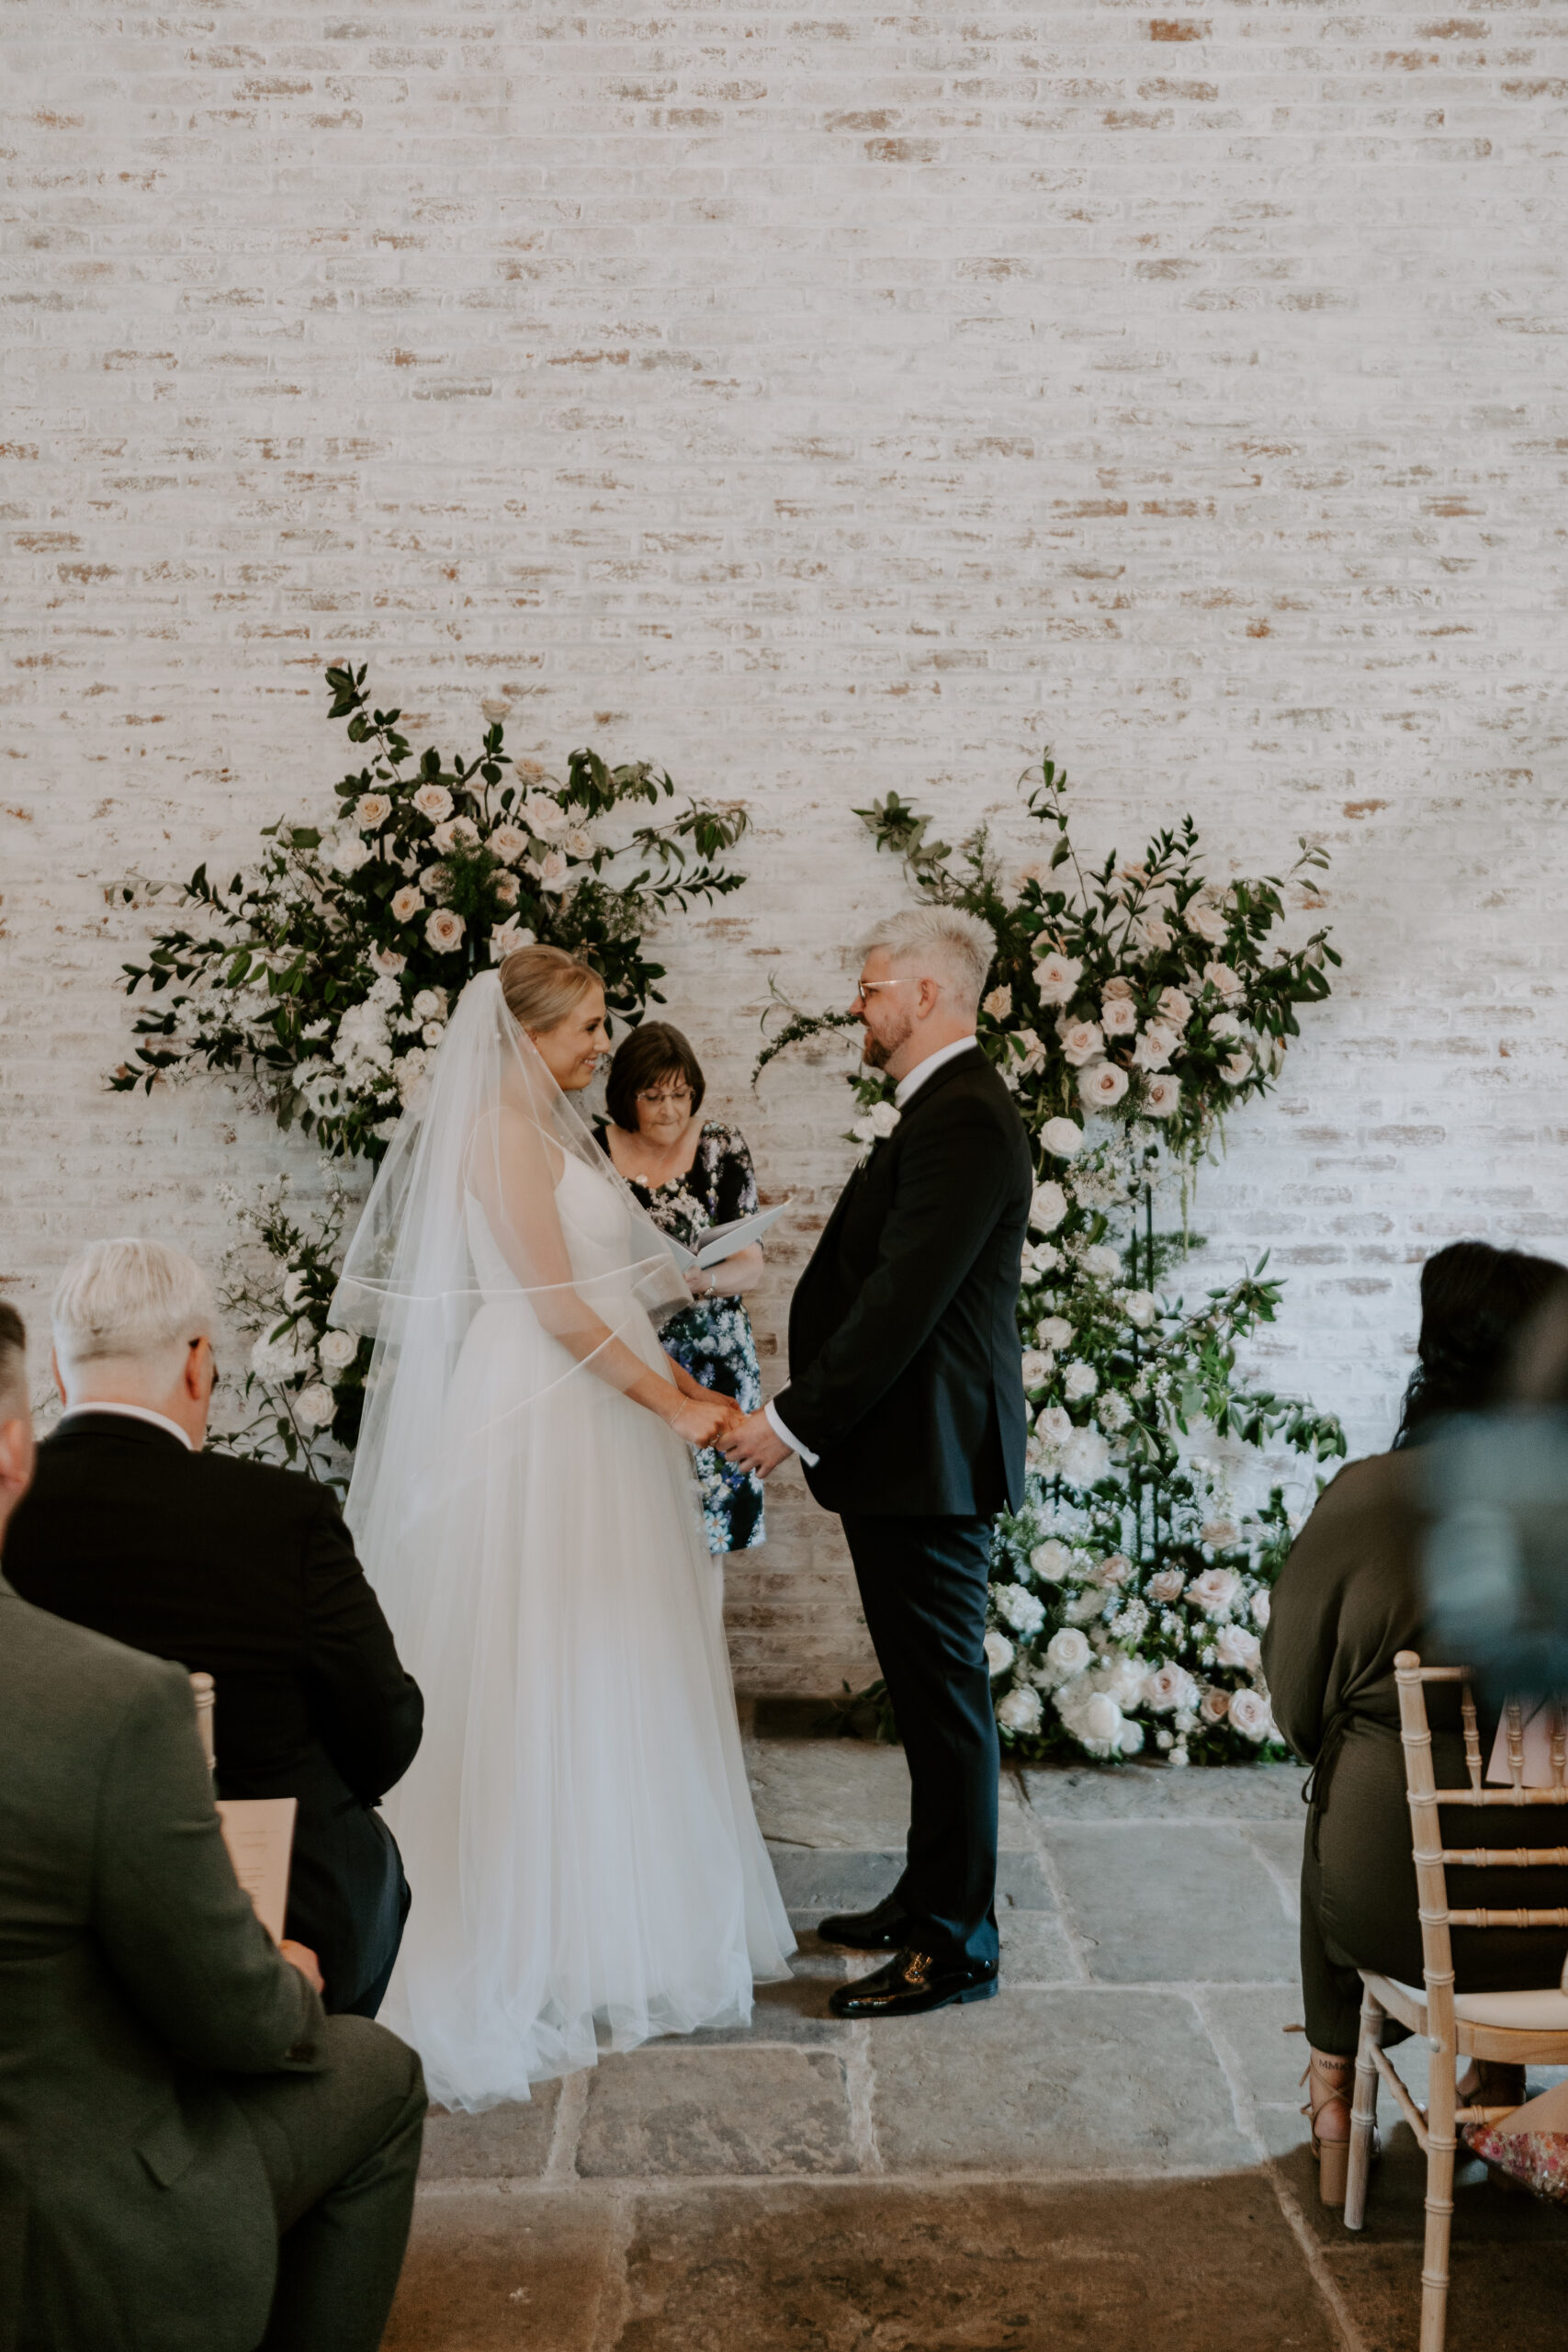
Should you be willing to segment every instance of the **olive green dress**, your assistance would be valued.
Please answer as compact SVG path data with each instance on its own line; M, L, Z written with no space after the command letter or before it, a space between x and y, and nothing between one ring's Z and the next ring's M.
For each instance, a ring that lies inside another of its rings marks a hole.
M1354 2054L1360 1996L1357 1964L1420 1986L1423 1964L1393 1661L1402 1648L1427 1654L1418 1577L1422 1521L1421 1453L1418 1447L1348 1464L1326 1489L1291 1551L1275 1589L1262 1655L1276 1720L1293 1750L1313 1767L1302 1891L1301 1951L1308 2041L1325 2054ZM1457 1990L1476 1992L1557 1985L1568 1943L1564 1930L1452 1930ZM1450 1870L1447 1883L1454 1908L1568 1906L1568 1871L1548 1868L1503 1871ZM1438 1786L1466 1785L1457 1685L1426 1687ZM1519 1814L1489 1809L1485 1842L1493 1847L1559 1842L1540 1831L1544 1815L1534 1807ZM1472 1812L1449 1810L1441 1815L1445 1845L1478 1845ZM1483 1757L1489 1756L1496 1721L1482 1712Z

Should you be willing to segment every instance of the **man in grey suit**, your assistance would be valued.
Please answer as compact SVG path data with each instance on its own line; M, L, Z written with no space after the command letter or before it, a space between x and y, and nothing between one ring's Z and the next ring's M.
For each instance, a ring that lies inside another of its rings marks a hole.
M417 2056L367 2018L324 2014L314 1955L298 1944L275 1948L236 1883L224 1849L185 1671L29 1606L0 1577L0 2352L372 2352L381 2340L407 2238L426 2099ZM34 1462L20 1317L0 1302L0 1530L27 1488Z

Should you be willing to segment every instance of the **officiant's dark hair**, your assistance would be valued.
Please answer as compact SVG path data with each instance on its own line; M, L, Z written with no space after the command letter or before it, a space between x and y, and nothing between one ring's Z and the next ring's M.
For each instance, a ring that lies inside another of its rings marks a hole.
M0 1301L0 1419L8 1418L7 1409L14 1402L21 1412L26 1410L26 1330L21 1316L8 1302Z
M637 1097L639 1091L679 1075L691 1089L693 1114L700 1109L705 1091L705 1080L694 1050L683 1034L669 1023L645 1021L624 1040L613 1057L606 1085L606 1105L611 1121L626 1133L637 1132Z
M1395 1448L1406 1446L1424 1425L1446 1414L1480 1410L1501 1400L1507 1389L1517 1351L1528 1329L1549 1302L1568 1299L1568 1270L1554 1261L1466 1239L1438 1251L1423 1264L1420 1284L1422 1313L1416 1367L1405 1391Z

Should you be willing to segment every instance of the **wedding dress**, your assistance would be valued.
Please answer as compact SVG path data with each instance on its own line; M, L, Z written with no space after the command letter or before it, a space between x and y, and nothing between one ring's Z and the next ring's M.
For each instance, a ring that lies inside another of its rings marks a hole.
M434 2099L476 2110L651 2037L747 2021L754 1982L786 1978L793 1939L750 1803L721 1623L719 1573L705 1548L690 1451L664 1422L580 1360L587 1317L614 1331L641 1366L668 1372L649 1312L687 1300L658 1237L505 1010L494 974L470 982L442 1044L423 1113L406 1116L348 1255L334 1318L378 1334L371 1390L346 1512L403 1659L425 1693L422 1751L385 1807L412 1887L412 1910L381 2018L420 2052Z

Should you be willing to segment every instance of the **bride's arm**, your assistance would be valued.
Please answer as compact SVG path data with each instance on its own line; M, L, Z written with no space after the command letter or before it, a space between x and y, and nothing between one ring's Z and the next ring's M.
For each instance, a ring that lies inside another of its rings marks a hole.
M476 1139L469 1178L498 1246L523 1288L536 1319L584 1368L662 1419L691 1445L706 1445L728 1425L732 1416L729 1401L698 1388L695 1397L644 1363L615 1334L578 1289L556 1203L551 1153L559 1151L527 1115L508 1108L498 1113Z

